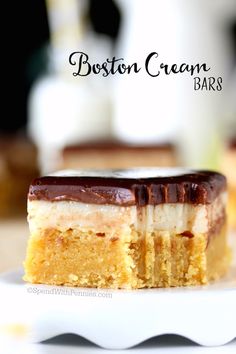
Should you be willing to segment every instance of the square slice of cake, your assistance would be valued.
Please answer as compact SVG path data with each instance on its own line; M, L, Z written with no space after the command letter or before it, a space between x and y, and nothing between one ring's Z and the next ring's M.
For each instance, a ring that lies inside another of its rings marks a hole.
M205 284L224 275L228 268L230 259L227 241L225 207L226 209L226 178L219 173L207 171L191 171L183 169L174 169L151 168L141 169L98 171L64 171L48 176L35 179L30 187L28 198L28 218L30 230L30 236L25 264L25 280L32 283L88 287L121 288L129 289L194 285Z

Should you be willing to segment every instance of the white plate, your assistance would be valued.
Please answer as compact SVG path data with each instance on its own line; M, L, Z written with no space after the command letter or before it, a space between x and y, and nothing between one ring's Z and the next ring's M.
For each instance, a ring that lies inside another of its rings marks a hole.
M104 348L117 349L123 349L131 347L151 337L164 334L176 334L188 338L201 345L208 346L221 345L227 343L236 337L236 267L235 262L228 275L223 279L210 285L190 288L150 289L133 291L115 290L104 290L58 287L25 284L21 279L24 272L20 271L3 274L0 278L0 330L15 334L20 331L30 342L38 342L65 333L74 333L84 337Z

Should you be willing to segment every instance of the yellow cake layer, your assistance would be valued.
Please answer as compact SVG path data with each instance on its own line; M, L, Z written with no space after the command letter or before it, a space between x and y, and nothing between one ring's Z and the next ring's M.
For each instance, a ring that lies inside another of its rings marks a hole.
M205 284L209 281L220 277L227 271L230 259L226 239L226 228L225 223L216 233L211 235L209 241L206 233L193 233L186 231L182 234L166 231L159 231L147 232L137 231L134 227L126 228L125 233L117 233L113 230L105 232L101 230L83 230L79 228L72 228L62 231L55 228L38 229L32 233L29 241L25 266L25 280L32 283L39 283L55 285L62 285L88 287L121 288L131 289L147 287L163 287Z

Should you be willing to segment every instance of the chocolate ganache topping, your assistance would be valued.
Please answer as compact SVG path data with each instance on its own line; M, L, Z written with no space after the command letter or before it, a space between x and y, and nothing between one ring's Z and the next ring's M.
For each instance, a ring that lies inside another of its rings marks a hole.
M32 200L59 201L74 201L91 204L108 204L124 206L139 205L137 206L154 205L165 203L176 203L207 204L212 202L220 193L226 189L226 179L222 174L211 171L201 171L189 170L178 168L137 168L135 169L113 170L70 170L60 171L48 176L36 178L32 183L29 190L28 198L31 202Z

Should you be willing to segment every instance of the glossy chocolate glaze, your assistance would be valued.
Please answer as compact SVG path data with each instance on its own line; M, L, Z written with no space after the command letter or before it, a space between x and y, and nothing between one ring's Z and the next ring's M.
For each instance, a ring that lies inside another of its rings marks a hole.
M226 178L221 174L209 171L193 171L181 169L150 168L150 169L111 170L105 171L62 171L56 174L49 176L37 178L33 181L30 187L28 198L30 200L63 201L75 201L92 204L110 204L124 206L136 205L143 206L148 204L155 205L165 203L179 203L206 204L210 203L218 196L220 192L226 189Z

